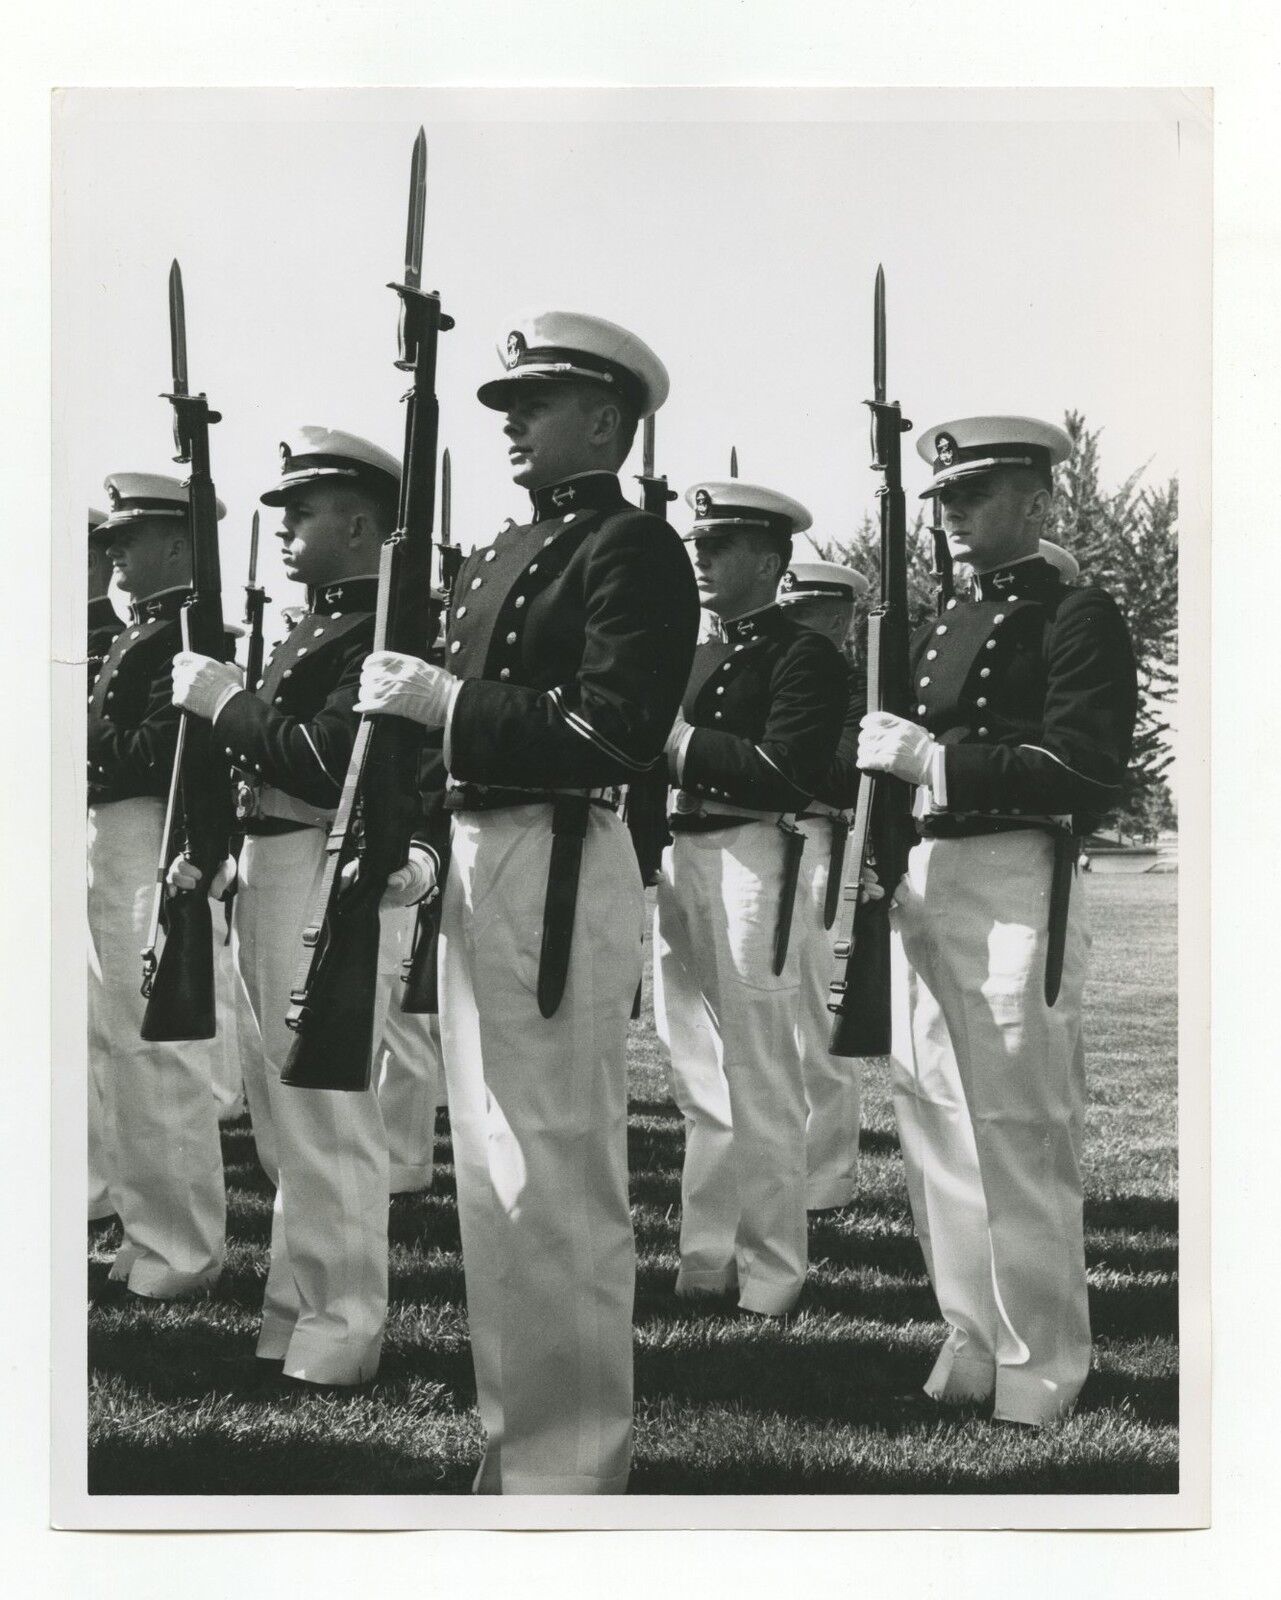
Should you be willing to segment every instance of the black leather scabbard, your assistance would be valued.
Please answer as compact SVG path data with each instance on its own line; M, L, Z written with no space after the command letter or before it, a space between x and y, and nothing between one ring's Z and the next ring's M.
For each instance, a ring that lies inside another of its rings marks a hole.
M773 972L776 977L783 972L788 952L794 905L806 835L789 818L780 818L776 825L783 836L784 844L783 872L775 933L773 960Z
M1044 993L1046 1004L1051 1007L1056 1003L1060 990L1065 952L1069 903L1078 850L1076 836L1068 829L1056 829L1052 835L1053 854L1049 900Z
M849 820L841 814L828 818L831 829L830 857L823 912L823 925L825 930L830 930L833 926L842 895L842 878L849 827Z
M553 803L553 832L545 902L537 988L537 997L540 1014L547 1019L554 1015L564 994L572 943L580 869L590 803L586 796L557 795Z

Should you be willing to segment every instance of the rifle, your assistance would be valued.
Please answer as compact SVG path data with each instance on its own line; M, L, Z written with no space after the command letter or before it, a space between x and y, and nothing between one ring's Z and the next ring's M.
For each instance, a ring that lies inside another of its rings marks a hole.
M409 955L402 964L401 1011L410 1014L437 1014L439 1009L437 957L443 902L443 884L448 868L448 834L436 847L439 858L438 887L418 908ZM462 562L462 553L452 541L452 474L450 453L447 447L442 453L440 493L440 535L437 547L439 585L436 596L441 607L442 628L450 607L457 574ZM443 632L430 654L437 664L444 665Z
M303 951L285 1019L295 1035L281 1081L294 1087L360 1091L369 1086L373 1051L381 900L388 876L404 864L419 813L418 770L425 730L405 718L364 715L358 727L335 820L328 835L325 870L303 933ZM430 589L431 533L434 519L438 413L435 385L438 334L454 325L442 311L438 293L420 288L426 196L427 145L421 127L412 148L404 281L388 284L400 296L397 369L412 374L412 386L406 395L405 440L396 530L386 538L381 551L373 649L417 653L434 637L439 611ZM343 868L356 861L355 878L344 881Z
M210 723L180 714L147 942L142 954L142 994L148 998L140 1034L145 1041L175 1041L213 1038L216 1031L214 954L208 887L226 855L230 831L229 771L215 752ZM179 617L182 647L221 660L225 655L217 524L218 504L210 471L208 429L221 415L210 410L205 394L190 395L188 386L184 296L181 269L176 260L171 263L169 285L172 391L164 396L172 404L176 462L188 464L188 526L192 555L192 585ZM179 835L184 839L184 853L203 874L199 886L167 896L165 883L171 852ZM155 951L162 919L166 936L158 963Z
M933 521L930 531L932 537L934 560L932 574L938 586L937 610L940 615L947 609L948 602L954 597L954 580L953 563L943 522L941 497L937 494L932 497Z
M862 773L847 859L854 868L854 880L845 884L844 899L855 906L849 936L834 943L838 975L829 985L828 1009L836 1015L829 1050L835 1056L887 1055L891 1043L889 902L904 871L913 836L908 785L890 775ZM902 416L899 403L886 403L885 282L883 268L878 266L874 296L874 398L867 402L871 415L872 469L884 475L877 491L880 527L880 598L867 620L868 708L904 716L911 710L906 561L906 515L901 473L901 435L913 426ZM885 896L869 902L862 887L863 869L874 865Z
M248 575L245 591L244 623L248 631L246 653L245 684L251 692L255 690L262 675L264 646L264 608L271 598L265 594L265 588L256 582L260 525L260 514L256 509L252 516L251 541Z

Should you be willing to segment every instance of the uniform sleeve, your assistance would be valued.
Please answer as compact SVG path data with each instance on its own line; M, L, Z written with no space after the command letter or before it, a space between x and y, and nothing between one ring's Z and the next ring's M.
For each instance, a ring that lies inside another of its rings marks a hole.
M596 786L618 784L650 770L660 758L688 676L697 635L698 599L692 568L677 535L661 520L639 513L612 517L585 546L585 631L580 668L574 679L545 691L484 679L465 680L452 711L449 734L450 770L455 779L517 787Z
M129 792L164 795L167 791L174 758L180 714L172 702L171 660L166 656L162 670L151 679L145 712L138 722L123 728L108 717L90 714L87 732L87 753L91 771L113 787Z
M239 691L226 702L214 724L216 738L222 741L232 762L258 774L265 782L302 801L321 808L332 809L339 800L360 717L353 709L358 695L361 665L369 647L367 638L349 645L332 689L315 715L305 719L286 714L249 691Z
M697 726L686 747L682 771L683 784L723 796L728 801L756 809L794 809L820 790L834 755L848 708L847 675L843 658L830 640L809 633L799 636L780 658L771 679L769 712L760 740Z
M856 804L860 777L857 761L857 750L861 720L866 710L866 684L862 675L850 669L848 673L848 687L845 717L834 755L818 797L842 809Z
M971 744L948 746L944 755L947 803L949 810L1062 814L1077 811L1105 811L1115 803L1126 771L1137 706L1136 667L1128 629L1113 600L1099 589L1076 590L1061 606L1048 635L1046 647L1047 678L1043 725L1039 739L1015 746Z

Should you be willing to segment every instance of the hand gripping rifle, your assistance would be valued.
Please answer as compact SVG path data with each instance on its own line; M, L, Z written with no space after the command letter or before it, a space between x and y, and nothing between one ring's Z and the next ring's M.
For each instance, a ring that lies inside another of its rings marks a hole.
M409 956L402 964L403 987L400 998L400 1009L407 1014L437 1014L439 1007L437 958L443 903L443 886L448 867L449 836L446 832L436 845L439 862L437 888L418 907ZM450 452L447 447L442 453L440 491L440 536L436 547L439 584L433 598L440 609L442 631L428 657L440 666L445 662L443 624L450 608L456 577L462 561L462 553L452 541L452 476Z
M419 812L418 775L424 729L405 718L367 715L359 723L335 820L328 836L324 874L302 935L304 948L285 1019L296 1035L281 1076L285 1085L359 1092L370 1083L378 968L380 905L388 876L404 864ZM401 300L396 367L413 375L406 397L405 437L397 527L382 544L373 649L418 654L434 636L438 609L430 594L431 534L434 519L438 412L435 385L438 334L454 324L441 310L439 293L420 288L426 194L427 146L420 127L412 153L404 282L390 284ZM357 873L344 879L344 868L355 861Z
M140 1034L145 1041L171 1041L213 1038L216 1032L214 955L208 887L227 853L231 819L229 771L215 753L210 723L183 713L180 717L147 943L142 953L142 994L148 998ZM165 396L172 404L176 462L190 464L188 524L192 556L192 587L179 616L183 648L222 660L227 652L222 618L216 494L210 471L208 428L221 417L210 409L205 395L188 393L185 311L181 268L175 259L168 278L173 391ZM165 882L171 852L181 839L183 851L203 875L198 887L166 896ZM158 962L156 947L162 921L166 933Z
M845 886L844 899L855 906L850 933L834 945L838 968L827 1007L836 1015L828 1051L840 1057L888 1054L891 1042L889 901L904 871L913 836L908 785L890 775L862 773L847 857L855 876ZM884 475L877 493L880 527L880 601L868 616L867 641L868 708L906 717L911 709L906 562L906 515L901 473L901 435L911 428L897 403L886 403L885 279L882 267L877 269L874 300L874 399L870 401L872 469ZM881 900L867 900L861 883L865 866L873 866L885 894Z

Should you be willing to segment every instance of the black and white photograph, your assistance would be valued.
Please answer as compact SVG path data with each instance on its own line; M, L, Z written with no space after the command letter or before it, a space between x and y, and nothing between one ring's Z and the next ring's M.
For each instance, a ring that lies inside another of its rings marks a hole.
M1208 575L1213 105L1206 89L62 88L52 100L54 963L67 979L53 1019L54 1521L70 1528L1203 1527L1208 1517L1210 1423L1205 948L1195 933L1206 869L1179 829L1206 807L1205 672L1187 677L1186 585Z

